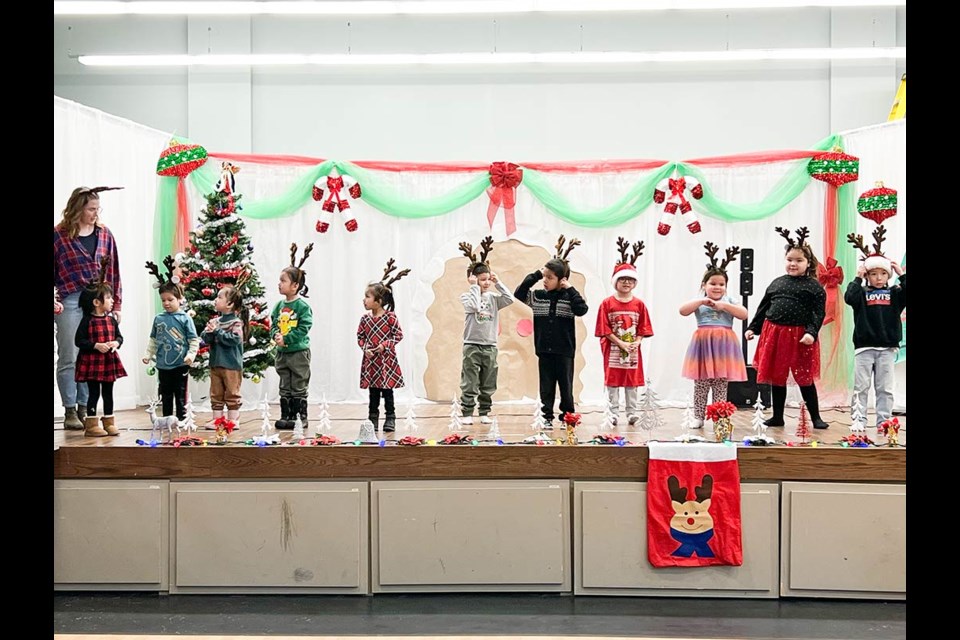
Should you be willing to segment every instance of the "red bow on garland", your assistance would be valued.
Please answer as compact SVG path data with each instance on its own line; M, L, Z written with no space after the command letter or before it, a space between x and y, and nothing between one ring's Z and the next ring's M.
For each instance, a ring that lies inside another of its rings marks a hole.
M508 236L516 231L515 214L514 208L516 201L516 188L522 181L523 171L515 163L495 162L490 165L489 170L491 186L485 191L490 199L487 215L489 225L492 228L498 210L502 205L505 215L505 228Z
M827 257L825 266L822 262L817 265L817 278L826 291L826 316L823 324L826 325L834 321L842 315L841 303L841 299L839 295L839 286L843 281L843 269L833 257Z

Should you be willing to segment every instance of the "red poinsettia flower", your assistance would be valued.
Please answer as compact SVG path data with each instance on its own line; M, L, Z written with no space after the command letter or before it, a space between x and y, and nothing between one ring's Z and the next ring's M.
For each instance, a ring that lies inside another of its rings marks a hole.
M880 428L884 434L895 433L899 433L900 426L898 418L894 417L881 423Z
M406 436L397 442L399 445L410 446L417 446L421 445L425 443L425 439L413 436Z
M706 417L714 422L721 418L728 418L735 414L737 409L733 403L726 401L721 401L708 405L706 408Z
M464 444L469 443L470 439L470 436L466 435L450 434L441 440L441 444L451 445Z
M236 423L234 421L230 420L223 416L221 416L214 421L214 426L218 429L224 429L228 434L232 432L236 427Z
M321 445L337 445L341 444L341 440L335 436L327 435L322 435L316 439L316 444Z
M573 426L578 426L581 422L581 414L573 413L565 413L563 419L566 424Z

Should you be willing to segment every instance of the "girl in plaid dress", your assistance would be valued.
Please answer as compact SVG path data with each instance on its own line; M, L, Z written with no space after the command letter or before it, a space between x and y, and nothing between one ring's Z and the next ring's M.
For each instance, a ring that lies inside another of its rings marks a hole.
M383 279L366 287L363 304L368 313L362 316L357 333L358 344L363 351L360 382L361 389L369 389L368 417L376 428L379 418L380 397L384 400L385 416L383 427L384 432L395 432L396 419L393 389L404 386L403 376L396 356L396 344L403 339L403 333L394 311L394 300L391 285L409 273L410 269L405 269L387 281L390 273L395 270L394 259L389 259Z
M112 286L103 280L109 258L104 257L101 261L100 279L86 287L79 297L79 305L83 312L83 316L75 336L75 343L79 350L75 372L75 381L86 383L89 393L87 404L87 413L84 419L84 437L118 436L119 432L115 425L113 411L113 385L116 380L127 375L117 353L123 341L116 318L111 313L114 303ZM97 405L102 393L104 414L100 419L102 426L98 426Z

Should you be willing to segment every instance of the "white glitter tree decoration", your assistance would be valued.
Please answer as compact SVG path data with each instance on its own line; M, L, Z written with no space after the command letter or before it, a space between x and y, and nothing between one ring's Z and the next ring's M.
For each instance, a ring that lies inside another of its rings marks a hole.
M495 416L491 422L489 430L487 434L487 439L495 442L501 438L501 434L499 429L498 420Z
M196 416L189 393L189 388L187 394L187 401L185 405L185 418L182 424L182 428L186 431L187 435L189 435L196 432L198 428L195 420Z
M261 431L261 435L266 438L270 435L272 428L269 412L270 411L269 404L265 399L260 404L262 418Z
M855 395L853 404L851 408L852 412L851 416L852 420L850 428L852 432L866 432L866 417L863 412L863 408L857 395Z
M615 430L617 427L617 418L609 402L605 406L604 413L604 417L601 423L600 428L601 432Z
M755 411L752 420L752 424L756 436L765 436L767 427L764 421L765 420L763 412L766 408L762 402L762 394L758 393L758 397L755 406Z
M693 434L700 430L697 427L698 421L694 413L694 409L688 397L685 403L685 406L682 417L682 428L685 434Z
M298 411L295 421L292 436L292 440L297 442L305 438L304 426L299 413Z
M459 431L462 427L461 417L462 415L462 407L456 395L454 395L451 405L450 418L448 429L451 432Z
M639 419L637 423L641 430L652 431L663 427L663 421L660 415L659 399L648 378L645 387L644 399L640 409Z
M413 402L410 402L404 419L403 428L406 434L415 434L419 431L419 427L416 422L416 416Z
M545 430L546 424L542 412L542 404L539 397L535 400L532 420L530 427L535 434L540 434Z
M320 404L319 419L317 424L315 427L315 436L318 437L323 434L330 432L332 428L331 423L331 417L329 411L329 405L324 395Z

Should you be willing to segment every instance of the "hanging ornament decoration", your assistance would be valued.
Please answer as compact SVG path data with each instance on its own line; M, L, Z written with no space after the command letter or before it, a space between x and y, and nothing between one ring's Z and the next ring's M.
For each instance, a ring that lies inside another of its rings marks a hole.
M208 298L214 295L215 291L213 288L209 287L204 287L202 290L203 295Z
M493 162L488 169L491 187L487 188L486 192L490 200L487 213L488 224L492 229L498 210L502 207L504 211L505 228L507 236L512 235L516 230L515 214L516 194L516 189L522 181L523 171L517 164L505 162Z
M190 144L183 144L171 139L168 147L162 151L157 163L156 173L161 176L170 176L183 178L193 171L206 163L208 158L206 149L200 145Z
M672 228L677 211L683 216L689 231L694 234L701 232L701 226L694 213L690 202L684 193L689 191L689 195L694 199L701 199L703 195L703 188L695 178L688 176L678 176L674 178L667 178L659 182L655 190L653 200L657 204L664 204L664 209L656 231L661 235L667 235Z
M898 205L897 190L885 187L882 181L877 181L876 188L866 191L858 197L857 208L860 215L865 218L873 221L877 224L881 224L886 219L896 215Z
M858 180L859 174L859 158L844 153L836 147L833 151L817 154L810 160L807 166L808 174L815 179L828 183L835 187Z
M322 202L320 215L316 225L317 232L325 233L329 230L332 219L332 215L337 209L346 216L345 227L350 233L357 230L358 224L353 214L349 212L350 204L343 194L344 188L352 199L359 199L362 195L361 185L351 176L341 175L335 168L330 174L317 180L312 189L312 197L314 201ZM324 186L328 193L327 198L323 200Z

